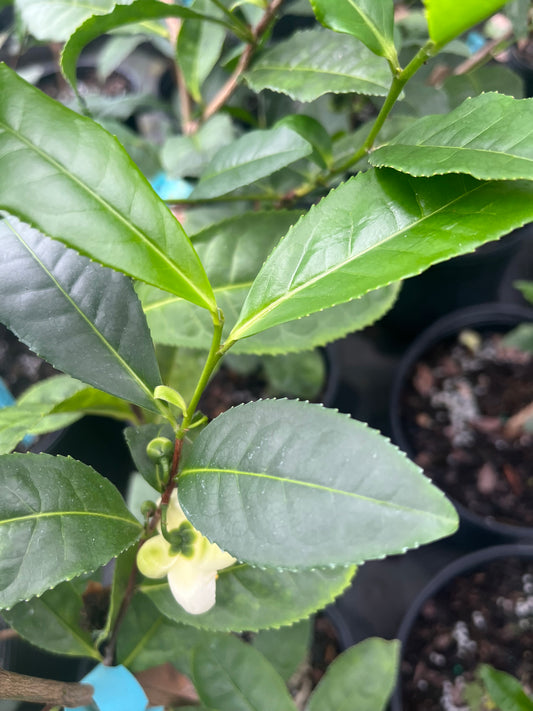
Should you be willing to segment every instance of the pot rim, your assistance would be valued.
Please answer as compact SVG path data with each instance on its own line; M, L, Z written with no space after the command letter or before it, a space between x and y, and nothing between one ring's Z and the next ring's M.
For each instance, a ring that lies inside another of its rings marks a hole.
M400 415L400 405L403 386L414 366L423 355L440 341L445 340L467 327L477 326L483 329L512 326L524 321L533 322L533 308L516 304L494 302L467 307L454 311L439 319L415 338L402 358L394 377L389 404L391 431L391 439L411 460L415 452L406 435ZM459 513L462 520L476 527L507 538L522 539L533 539L533 527L503 523L491 518L486 518L474 513L444 492L454 505Z
M486 563L503 558L516 557L533 559L533 544L517 542L483 548L462 556L451 562L432 578L417 595L407 609L397 634L397 638L400 642L400 662L402 657L406 642L423 605L427 600L441 590L446 584L459 575L478 569ZM394 692L391 698L391 711L403 711L403 706L401 698L401 668L399 667L397 675L397 680Z

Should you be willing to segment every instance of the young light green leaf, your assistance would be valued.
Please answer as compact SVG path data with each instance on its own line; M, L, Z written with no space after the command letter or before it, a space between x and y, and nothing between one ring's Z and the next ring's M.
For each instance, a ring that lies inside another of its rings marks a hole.
M248 295L237 323L228 338L240 339L274 326L358 297L370 290L419 273L432 264L473 250L480 245L505 234L533 219L533 185L527 181L479 182L469 176L451 175L428 178L412 178L387 169L361 173L333 191L299 221L274 250L258 275Z
M394 22L394 5L393 0L311 0L311 4L318 20L325 26L335 31L350 34L360 40L373 52L388 59L393 66L397 66L398 62L393 36Z
M355 567L325 568L297 571L255 568L242 564L220 571L216 584L216 605L203 615L189 615L175 600L166 581L148 581L140 587L142 592L147 595L162 613L174 621L213 631L254 631L287 625L306 618L332 601L346 589L355 573Z
M278 629L262 630L253 637L252 642L253 646L264 655L286 682L287 682L307 656L312 639L313 624L310 618L289 626L285 626Z
M119 143L96 123L69 110L25 82L5 65L0 65L0 206L41 230L45 234L61 241L99 262L183 297L212 311L215 307L211 287L189 239L164 202L160 200Z
M160 385L155 388L154 393L154 397L175 406L184 414L187 410L187 406L181 394L172 388L164 385Z
M190 677L192 673L191 666L193 649L198 645L206 642L213 637L219 637L216 633L206 631L173 621L163 615L145 595L137 593L133 598L119 631L117 642L117 662L125 666L134 673L172 661L172 665L180 671Z
M29 388L11 407L0 409L0 454L6 454L13 450L26 434L39 435L67 426L81 417L81 412L70 412L65 415L51 415L57 405L67 399L80 390L85 388L84 384L69 377L59 375L40 382Z
M386 707L396 682L399 653L399 644L397 640L389 641L377 638L369 638L345 651L334 660L312 694L309 702L308 711L350 711L355 708L359 711L383 711Z
M269 175L312 153L312 147L309 142L287 127L281 126L270 129L250 131L229 145L220 149L208 165L191 195L191 199L204 199L224 195Z
M100 389L157 412L152 393L160 379L153 346L142 309L131 283L127 277L97 264L41 234L15 218L0 220L0 319L25 343L35 352L61 370Z
M450 173L467 173L479 179L489 180L524 179L533 180L533 99L518 100L506 95L495 93L487 93L467 100L449 114L424 117L398 135L388 144L371 153L369 160L372 165L379 167L386 166L416 176L429 176Z
M457 526L457 516L452 506L408 458L376 431L346 416L320 406L293 400L266 400L246 404L225 412L210 423L195 441L180 474L178 494L181 505L191 523L206 536L238 559L256 565L297 569L325 565L347 565L399 552L453 533Z
M177 61L181 69L187 87L191 95L196 102L200 103L202 99L201 88L203 83L215 65L220 56L225 37L225 28L211 22L198 21L197 19L185 19L180 29L177 44ZM209 0L195 0L192 9L203 14L216 11L216 6Z
M3 611L2 615L11 627L30 643L38 647L58 654L87 657L100 660L101 656L93 644L90 631L81 626L84 607L82 596L84 583L70 581L61 583L51 590L46 591L42 596L33 598L27 602L20 602L8 611Z
M81 415L100 415L130 422L136 419L135 415L130 405L123 400L91 387L85 387L53 407L52 414L69 413L78 413Z
M456 0L424 0L429 30L429 37L439 48L468 29L487 18L501 7L506 4L507 0L463 0L459 9Z
M171 17L184 19L207 20L227 27L227 23L222 19L211 15L205 15L193 11L181 5L169 4L152 0L138 0L130 2L112 3L108 10L108 14L92 15L72 33L65 45L61 57L61 67L65 76L74 89L76 85L76 65L81 52L88 43L102 35L125 25L137 22L146 22L150 20L159 20Z
M234 637L228 636L215 639L200 646L194 651L192 668L194 685L203 703L221 711L291 711L296 709L283 680L266 659L252 646Z
M217 300L225 315L224 337L228 335L237 320L246 296L260 268L273 248L299 216L299 211L279 211L246 213L215 224L194 236L194 245L212 283ZM334 307L333 311L319 312L307 318L281 325L238 343L233 348L233 352L250 353L279 353L310 349L336 339L368 325L384 314L395 300L399 285L392 285L370 293L356 301ZM169 294L145 285L138 285L137 290L142 301L153 338L158 343L207 350L210 346L212 335L211 319L205 311Z
M499 710L504 711L533 711L533 699L526 694L521 683L516 678L511 675L496 669L487 665L481 665L479 672L491 699Z
M0 609L9 609L17 603L44 592L61 582L94 570L134 543L142 531L142 527L129 512L115 487L90 467L71 459L41 454L11 454L0 456Z
M92 15L103 14L109 12L117 0L76 0L76 2L64 2L64 0L16 0L16 7L24 24L31 35L40 41L52 41L61 42L67 39L76 28L86 19ZM129 0L121 0L125 4Z
M245 75L246 80L253 90L258 92L266 88L286 94L298 101L309 102L327 93L358 93L366 95L386 96L390 82L390 73L386 62L365 48L354 38L347 35L339 35L325 29L318 28L311 30L298 32L265 52Z

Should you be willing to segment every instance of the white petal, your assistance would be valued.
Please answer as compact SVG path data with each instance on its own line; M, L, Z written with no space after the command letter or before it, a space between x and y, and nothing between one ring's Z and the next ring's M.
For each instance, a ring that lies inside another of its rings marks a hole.
M168 573L168 580L170 589L177 602L190 614L201 614L206 612L214 606L216 599L216 571L207 573L198 569L187 559L179 555L177 560Z

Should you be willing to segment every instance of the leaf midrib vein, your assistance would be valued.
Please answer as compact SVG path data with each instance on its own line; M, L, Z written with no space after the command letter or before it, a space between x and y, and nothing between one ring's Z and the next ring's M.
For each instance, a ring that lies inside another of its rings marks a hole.
M129 230L138 236L142 243L154 252L194 290L201 298L202 303L206 302L205 297L192 280L179 268L178 264L169 258L168 255L141 230L127 219L112 205L101 197L97 192L93 191L76 176L68 170L59 162L54 159L48 154L40 149L33 143L18 131L7 124L2 120L0 120L0 127L2 127L39 156L42 160L51 165L61 174L65 176L79 187L94 200L107 210Z
M276 476L262 472L252 472L240 470L210 467L208 468L191 468L185 469L180 473L180 478L193 474L227 474L239 476L249 476L273 481L285 484L285 483L319 490L334 494L338 494L368 502L389 508L399 509L424 515L427 515L428 511L421 509L417 509L394 502L390 502L359 494L319 484L283 477ZM436 518L447 520L447 517L437 514L431 514Z
M285 291L282 295L276 298L266 306L261 309L253 316L244 321L235 331L230 334L232 340L237 340L244 337L238 333L247 332L255 323L259 321L280 305L290 299L296 294L304 290L341 269L350 263L355 261L371 251L378 249L402 234L410 231L424 222L468 196L469 197L477 191L484 187L486 183L482 183L471 190L465 192L443 205L437 210L433 211L414 221L402 229L397 231L380 241L369 246L365 249L337 264L329 270L324 271L300 285L289 291ZM377 288L384 285L378 285Z
M141 388L148 396L149 400L154 400L150 389L118 352L97 328L65 290L52 273L45 265L29 245L25 242L23 238L10 223L8 219L4 221L37 263L58 289L67 301L101 341L107 349L114 356L121 366Z
M13 518L0 520L0 526L8 524L14 524L24 522L39 520L45 518L52 518L57 517L62 518L74 516L87 516L109 520L119 521L127 524L137 529L141 529L138 523L126 518L116 515L106 514L101 512L83 511L67 511L59 512L55 512L40 512L35 514L20 516Z

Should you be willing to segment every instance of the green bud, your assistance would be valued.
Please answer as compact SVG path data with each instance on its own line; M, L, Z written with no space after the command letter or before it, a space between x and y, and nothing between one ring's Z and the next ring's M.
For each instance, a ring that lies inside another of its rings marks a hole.
M154 462L158 462L162 459L170 459L174 450L174 445L172 441L165 437L157 437L149 442L146 449L147 456Z
M148 517L152 516L155 512L157 507L155 502L150 500L145 500L141 506L141 513L144 517Z

